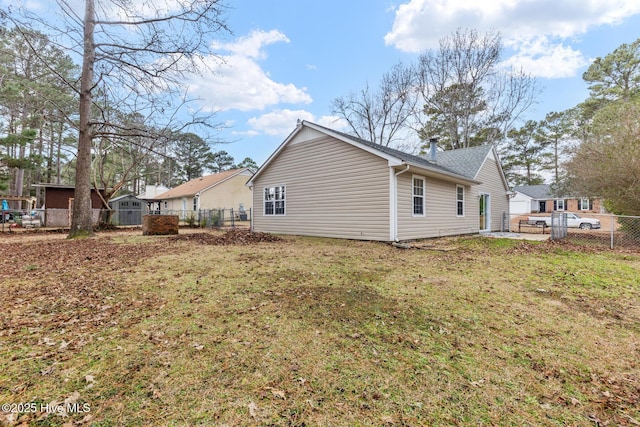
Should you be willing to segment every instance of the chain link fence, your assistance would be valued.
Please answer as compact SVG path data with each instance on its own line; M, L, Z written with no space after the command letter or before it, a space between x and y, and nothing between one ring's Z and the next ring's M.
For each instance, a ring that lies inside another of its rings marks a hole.
M251 228L252 214L252 209L202 209L194 211L186 210L163 210L160 212L150 212L150 214L171 215L175 215L179 217L181 226L207 228Z
M252 209L203 209L195 211L189 210L167 210L159 211L140 208L138 209L116 209L109 211L96 209L92 211L93 222L97 226L104 224L118 227L135 226L141 226L143 215L175 215L179 218L180 226L187 227L214 228L251 228ZM23 228L69 228L71 221L71 217L69 209L40 209L29 212L16 210L0 210L0 231L4 232L14 227Z
M532 234L549 234L551 239L558 240L565 240L577 244L613 249L640 249L640 216L624 216L608 214L577 214L566 212L555 212L544 214L537 214L511 215L509 222L510 232Z

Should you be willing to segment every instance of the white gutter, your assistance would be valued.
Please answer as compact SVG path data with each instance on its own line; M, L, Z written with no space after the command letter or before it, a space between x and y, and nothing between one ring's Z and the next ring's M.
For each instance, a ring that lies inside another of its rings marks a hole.
M397 177L402 174L408 172L410 168L410 164L405 164L406 168L400 171L396 172L393 166L390 167L390 240L394 241L398 241L397 231L398 227L397 220Z

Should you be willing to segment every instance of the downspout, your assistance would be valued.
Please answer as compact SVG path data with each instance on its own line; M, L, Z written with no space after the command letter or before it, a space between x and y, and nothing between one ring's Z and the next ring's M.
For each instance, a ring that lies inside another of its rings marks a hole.
M392 224L392 235L393 241L398 241L398 235L397 237L398 229L398 223L397 216L398 218L397 205L397 177L402 174L408 172L410 168L410 165L406 164L406 168L402 170L395 173L393 178L393 182L392 195L391 193L392 199L392 220L391 218Z

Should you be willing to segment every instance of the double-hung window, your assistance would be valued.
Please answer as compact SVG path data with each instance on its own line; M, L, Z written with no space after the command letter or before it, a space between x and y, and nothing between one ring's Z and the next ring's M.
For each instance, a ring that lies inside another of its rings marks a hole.
M285 186L277 186L273 187L264 187L264 215L285 215L286 207Z
M425 216L425 179L421 177L414 176L413 179L412 193L413 195L413 216Z
M460 185L456 185L456 202L457 216L460 217L464 216L464 187Z
M592 209L592 207L588 198L583 198L578 200L578 209L581 210L588 210Z

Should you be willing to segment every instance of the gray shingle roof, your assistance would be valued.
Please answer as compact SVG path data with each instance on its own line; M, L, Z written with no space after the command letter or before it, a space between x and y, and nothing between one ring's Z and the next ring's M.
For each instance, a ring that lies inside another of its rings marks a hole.
M381 157L392 157L408 165L413 165L440 175L464 182L475 184L481 183L476 177L488 154L493 149L493 145L488 145L466 149L455 150L437 153L436 162L430 161L428 157L411 154L366 140L307 121L299 121L297 127L278 148L254 174L246 184L250 186L270 163L295 135L305 126L355 145L365 146L373 152L379 152Z
M514 186L513 191L519 192L528 196L534 199L549 199L553 198L551 191L550 185L546 184L539 185L519 186Z
M492 146L475 147L468 149L462 149L443 152L438 152L435 163L431 161L425 156L414 155L399 150L375 143L338 131L330 129L314 123L313 125L317 127L322 128L384 153L398 158L404 161L433 170L464 177L473 180L484 161Z
M486 158L493 148L491 144L461 149L439 152L437 153L436 158L438 164L449 169L454 171L459 174L472 179L476 177Z

